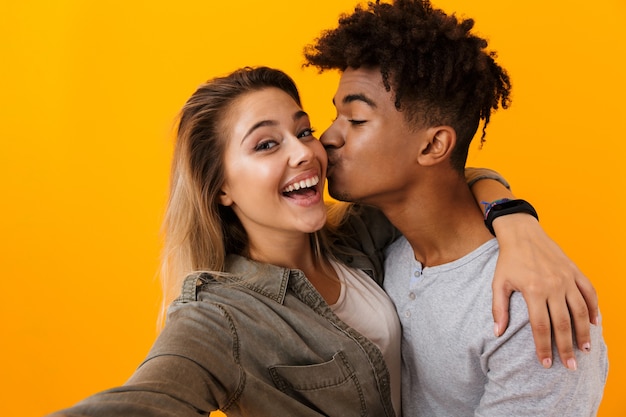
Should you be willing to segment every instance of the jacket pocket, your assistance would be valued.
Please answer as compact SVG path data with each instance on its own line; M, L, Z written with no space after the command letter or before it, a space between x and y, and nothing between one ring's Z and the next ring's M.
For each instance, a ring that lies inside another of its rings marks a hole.
M348 362L343 352L339 351L331 360L323 363L301 366L271 366L269 371L274 383L278 389L301 402L327 416L367 416L367 410L364 395L353 367Z

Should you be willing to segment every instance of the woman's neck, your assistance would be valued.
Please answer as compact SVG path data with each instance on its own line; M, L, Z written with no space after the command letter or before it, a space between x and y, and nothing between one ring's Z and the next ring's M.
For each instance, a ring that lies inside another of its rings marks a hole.
M304 233L298 236L281 236L277 234L273 234L269 238L265 236L259 239L249 235L248 256L252 259L259 262L267 263L292 269L298 269L305 270L311 268L314 264L314 257L313 249L310 242L310 236Z
M333 267L325 256L316 254L311 244L311 236L305 233L302 239L263 239L262 243L250 238L249 257L258 262L267 263L291 269L300 269L328 304L334 304L340 296L340 282Z

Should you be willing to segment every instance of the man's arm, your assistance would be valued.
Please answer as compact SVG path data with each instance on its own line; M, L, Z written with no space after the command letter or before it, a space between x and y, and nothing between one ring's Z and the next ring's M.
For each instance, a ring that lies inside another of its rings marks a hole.
M541 363L549 367L553 361L551 332L554 331L556 344L563 364L574 359L571 323L573 319L578 346L583 350L590 343L589 322L596 323L598 318L597 296L590 282L547 235L532 216L525 214L514 214L500 217L493 222L500 246L500 252L493 283L493 314L497 336L506 329L509 315L509 298L513 291L520 291L524 296L531 312L531 324L534 332L536 352ZM357 215L350 211L338 228L344 244L364 252L377 261L377 265L382 265L383 251L400 234L380 212L377 218L370 216L377 209L361 207ZM492 201L503 198L515 198L509 189L506 180L496 172L488 169L467 168L465 178L482 210L482 201ZM354 228L355 221L361 226ZM570 307L573 314L570 319Z
M590 323L598 323L598 304L596 292L592 284L544 231L535 218L528 214L521 213L502 216L494 220L493 225L500 247L500 252L493 283L493 303L494 331L497 336L501 335L507 327L509 315L509 298L513 291L521 291L527 303L536 347L537 356L544 367L551 367L553 359L551 337L553 331L561 362L571 368L576 368L576 356L573 348L572 329L573 324L578 348L586 352L591 348ZM479 205L484 209L484 203L504 198L515 199L507 184L496 172L482 169L468 172L468 181Z

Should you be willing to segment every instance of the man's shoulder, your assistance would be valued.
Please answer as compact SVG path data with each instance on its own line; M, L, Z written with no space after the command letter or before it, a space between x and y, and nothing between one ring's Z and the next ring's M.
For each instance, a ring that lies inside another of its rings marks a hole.
M392 257L402 256L411 251L411 247L407 239L401 234L393 243L388 246L385 253L387 258Z

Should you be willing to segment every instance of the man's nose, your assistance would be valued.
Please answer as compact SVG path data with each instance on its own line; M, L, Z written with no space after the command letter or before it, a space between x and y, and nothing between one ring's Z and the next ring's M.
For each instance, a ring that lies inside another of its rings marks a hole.
M343 138L341 134L337 128L333 124L320 136L320 141L325 148L339 148L343 146L344 142Z

